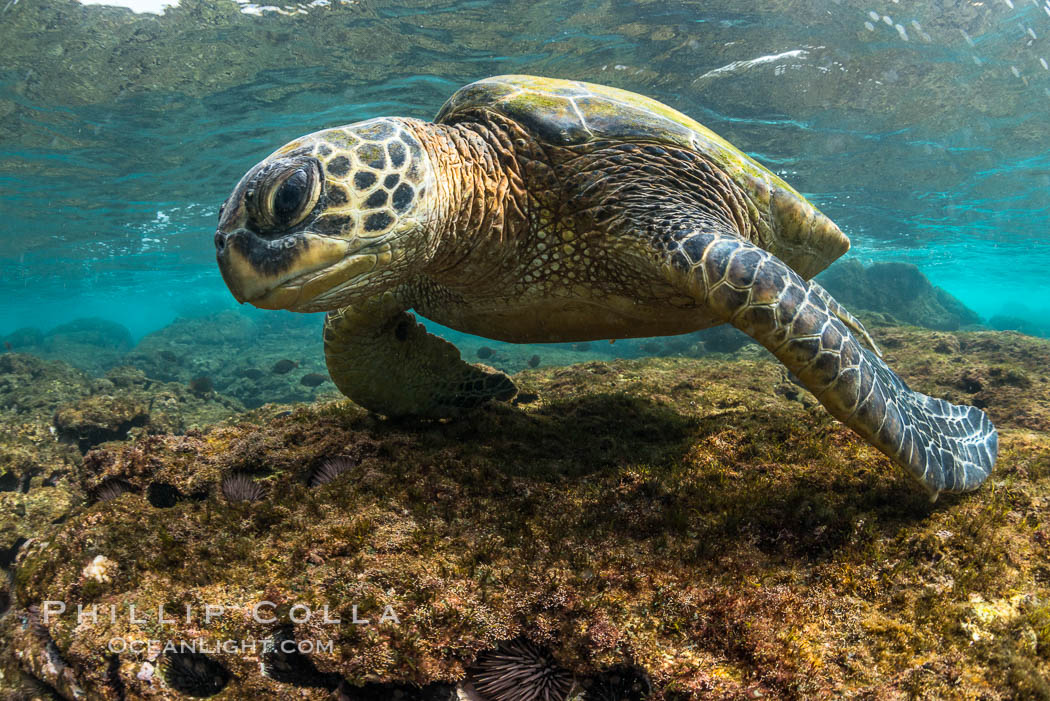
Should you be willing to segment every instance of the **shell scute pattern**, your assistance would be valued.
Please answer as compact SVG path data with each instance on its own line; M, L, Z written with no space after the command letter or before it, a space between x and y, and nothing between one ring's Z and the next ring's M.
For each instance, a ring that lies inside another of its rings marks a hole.
M422 182L425 171L422 162L423 151L415 136L395 119L377 119L357 125L351 131L344 127L320 133L320 141L314 146L314 154L321 162L326 174L327 208L311 228L320 233L333 232L355 227L357 234L366 238L379 236L390 230L400 215L405 214L424 191Z
M386 152L384 145L380 143L367 142L360 145L356 150L356 155L358 160L365 163L371 168L381 171L385 169L387 165Z
M385 206L389 197L388 192L384 189L377 189L363 202L366 209L377 209Z
M344 131L333 131L329 137L326 145L332 150L337 152L342 151L346 151L353 148L358 142L357 138L351 133ZM329 154L323 154L326 156Z
M388 144L387 149L391 164L395 168L399 168L403 166L406 158L406 147L400 142L396 141Z
M376 142L385 142L397 136L398 132L389 121L380 119L381 120L371 120L365 123L356 131L357 135L366 140Z
M376 174L368 171L358 170L353 177L354 187L361 191L365 191L372 187L377 182L377 178Z
M346 190L342 185L334 183L329 183L326 194L329 205L335 207L340 207L347 204L349 200L349 197Z
M392 202L393 206L396 212L403 213L408 209L414 197L414 192L412 187L407 183L402 183L393 191Z
M653 99L614 88L586 83L515 75L488 78L460 89L439 112L436 121L454 123L458 117L479 109L494 111L514 120L552 145L581 144L597 140L657 142L698 152L726 173L747 196L746 205L753 229L753 242L784 260L804 278L813 276L850 248L848 238L828 219L786 182L720 136L689 117Z
M332 159L328 162L326 170L332 175L340 177L344 176L350 171L351 165L351 161L345 156L340 155Z

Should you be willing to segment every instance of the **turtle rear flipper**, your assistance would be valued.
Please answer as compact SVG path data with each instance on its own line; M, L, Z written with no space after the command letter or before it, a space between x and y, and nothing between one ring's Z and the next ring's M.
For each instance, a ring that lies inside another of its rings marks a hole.
M428 418L448 417L491 400L510 400L518 390L506 374L489 367L465 362L454 345L428 332L389 292L364 303L329 313L326 317L324 331L326 362L333 381L341 392L358 404L374 412L392 417L413 416Z
M698 233L679 240L667 249L671 280L720 317L753 337L784 363L834 416L843 422L915 477L935 496L941 491L962 492L977 488L991 472L997 456L997 432L986 414L976 407L955 405L911 390L874 352L868 350L840 317L840 307L821 287L805 280L772 254L736 237L726 229L726 233ZM709 232L716 227L708 224L704 228Z

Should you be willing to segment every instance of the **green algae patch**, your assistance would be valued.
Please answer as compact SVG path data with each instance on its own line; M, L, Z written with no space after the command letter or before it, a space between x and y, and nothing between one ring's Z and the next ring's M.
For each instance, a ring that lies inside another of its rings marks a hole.
M1036 698L1045 694L1050 665L1050 529L1050 435L1046 428L1050 343L1003 333L937 333L892 326L876 334L902 375L916 389L982 403L1000 427L1000 462L986 485L969 496L942 495L935 504L888 460L833 419L777 365L748 352L745 358L645 359L528 370L515 377L523 391L539 398L516 406L492 405L447 422L384 421L345 401L284 408L266 406L220 425L179 435L147 435L95 447L82 462L84 489L121 479L132 489L104 502L81 506L20 550L13 588L19 607L3 620L6 669L25 671L58 689L78 688L97 698L173 698L156 650L109 652L113 640L195 641L208 647L228 641L260 647L208 653L231 675L223 698L327 698L326 689L262 675L263 643L285 634L314 645L307 655L318 679L342 678L349 683L457 681L478 653L522 634L550 648L560 664L581 676L623 665L639 666L652 678L656 698L810 698L849 694L873 698ZM264 492L259 502L231 502L223 495L222 480L233 473L249 476ZM70 611L41 626L21 625L27 606L63 600ZM335 458L350 466L320 486L309 486L318 469ZM960 387L962 375L974 368L988 384ZM77 625L77 604L105 613ZM157 483L169 486L174 498L156 505Z

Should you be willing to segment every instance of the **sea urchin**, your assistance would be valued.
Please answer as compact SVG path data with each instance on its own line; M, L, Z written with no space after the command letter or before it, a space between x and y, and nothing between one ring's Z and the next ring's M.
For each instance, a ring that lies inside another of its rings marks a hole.
M228 502L258 502L264 497L264 489L249 476L243 473L233 473L224 477L221 484L222 493Z
M163 669L164 680L170 688L188 696L202 698L217 694L230 682L231 673L220 663L203 654L194 652L175 652L166 654Z
M312 471L309 480L309 487L318 487L329 483L335 480L339 475L357 465L359 461L349 457L341 456L337 456L326 460Z
M549 651L524 638L518 639L500 644L496 649L481 653L470 670L468 676L476 691L488 701L565 701L573 688L573 675L558 665Z
M92 495L97 502L103 502L115 499L126 493L135 491L135 488L127 481L117 478L111 478L104 481L92 491Z

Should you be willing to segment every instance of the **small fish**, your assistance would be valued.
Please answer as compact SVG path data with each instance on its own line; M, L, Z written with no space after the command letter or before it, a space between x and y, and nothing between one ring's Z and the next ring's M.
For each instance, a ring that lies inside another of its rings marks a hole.
M11 352L13 351L13 347L11 343L7 341L4 341L4 346L7 352Z
M175 363L177 360L177 356L171 351L167 350L163 350L158 352L158 357L166 362L171 363Z
M539 366L541 359L539 355L533 355L528 359L527 363L530 368L535 368Z
M212 379L206 376L201 376L191 380L188 384L191 391L200 396L206 395L214 390L214 385Z
M486 359L491 357L494 355L494 351L491 347L483 346L477 350L477 357L481 359Z
M300 380L300 384L309 387L316 387L328 380L328 376L321 373L310 373L303 376Z
M286 374L299 366L298 362L286 359L278 360L272 367L271 370L274 374Z
M580 352L586 351L590 349L590 342L583 342L581 343L576 343L572 344L572 350Z
M251 380L256 380L262 377L264 374L262 371L256 368L247 368L241 371L241 375Z

